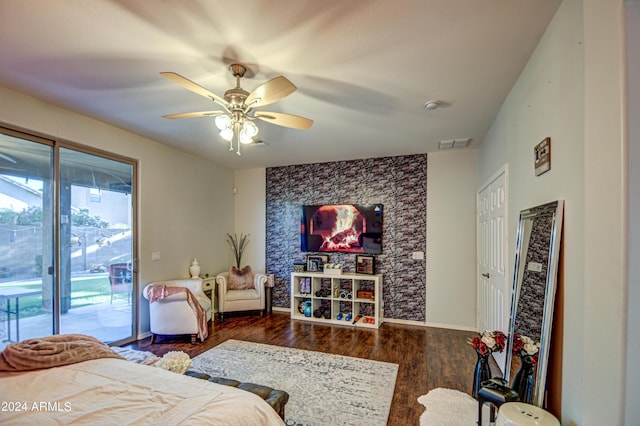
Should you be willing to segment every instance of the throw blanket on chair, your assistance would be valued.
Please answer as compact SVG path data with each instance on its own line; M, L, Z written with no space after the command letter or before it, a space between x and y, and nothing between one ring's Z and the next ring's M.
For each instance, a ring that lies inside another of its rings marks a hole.
M124 358L112 351L110 347L102 342L90 336L79 334L67 334L65 335L56 335L26 340L9 344L0 354L0 371L7 371L11 372L35 370L66 365L101 358Z
M204 308L200 305L191 291L187 288L162 285L154 285L149 287L148 287L146 296L150 303L153 303L163 299L171 295L186 292L187 301L196 316L198 327L198 336L203 342L208 336L208 330L206 314Z

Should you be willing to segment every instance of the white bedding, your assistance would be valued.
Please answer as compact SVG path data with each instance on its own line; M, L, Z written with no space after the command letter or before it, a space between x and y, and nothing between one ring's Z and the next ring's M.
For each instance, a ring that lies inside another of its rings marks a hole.
M181 375L158 368L117 359L105 358L48 369L24 372L0 373L0 424L23 425L169 425L284 425L278 414L264 400L253 394L239 389Z

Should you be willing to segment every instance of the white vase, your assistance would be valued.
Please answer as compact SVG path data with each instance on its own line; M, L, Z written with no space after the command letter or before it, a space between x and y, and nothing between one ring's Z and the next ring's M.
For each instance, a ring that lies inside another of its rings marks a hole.
M189 269L191 276L191 278L199 278L200 274L201 268L198 263L197 258L194 258L194 259Z

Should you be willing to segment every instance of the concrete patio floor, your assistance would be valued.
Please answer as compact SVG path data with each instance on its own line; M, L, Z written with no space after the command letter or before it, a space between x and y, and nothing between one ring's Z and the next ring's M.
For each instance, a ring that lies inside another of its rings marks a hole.
M107 343L123 339L132 335L132 305L125 299L117 298L111 303L102 303L70 309L66 314L62 314L60 320L61 329L59 333L64 334L76 333L89 335ZM31 317L19 319L19 340L52 335L52 315L40 315ZM11 339L16 341L16 320L13 314L8 325L6 312L0 312L0 349L4 348L10 342L6 341L8 337L8 326L11 327Z

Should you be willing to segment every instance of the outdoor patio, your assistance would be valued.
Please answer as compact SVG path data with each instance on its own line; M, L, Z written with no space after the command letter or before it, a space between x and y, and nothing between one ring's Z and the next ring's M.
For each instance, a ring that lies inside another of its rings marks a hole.
M132 319L131 312L132 306L126 298L115 298L112 303L108 302L73 308L60 317L61 333L74 333L87 334L107 343L125 338L132 334ZM20 318L18 323L12 314L8 324L6 312L2 311L0 315L0 349L4 348L10 342L6 341L8 337L8 326L11 327L11 339L16 341L16 324L19 324L19 339L23 340L52 334L52 318L51 314Z

